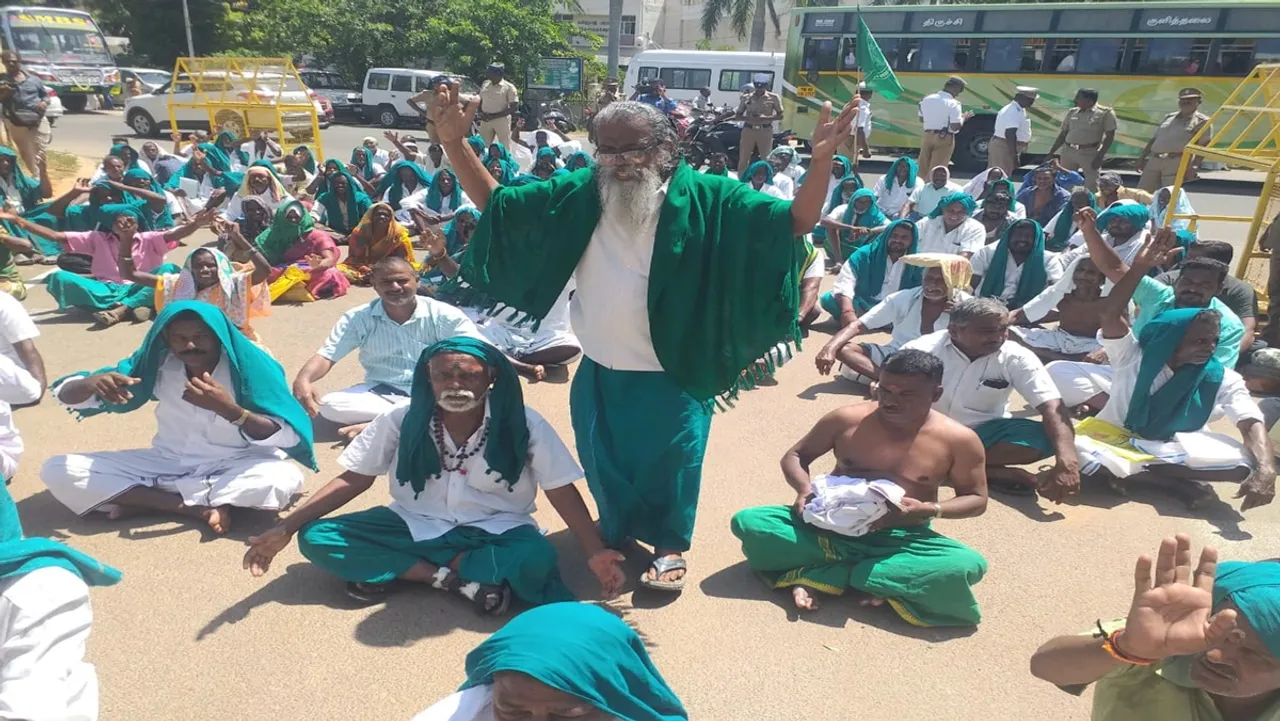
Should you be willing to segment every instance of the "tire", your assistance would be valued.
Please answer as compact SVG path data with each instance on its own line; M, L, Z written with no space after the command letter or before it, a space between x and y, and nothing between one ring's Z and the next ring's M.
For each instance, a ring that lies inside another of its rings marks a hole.
M65 110L70 113L80 113L85 112L88 100L88 96L83 94L69 94L65 95L59 95Z
M160 137L160 132L159 126L147 111L139 109L135 109L128 115L128 124L139 137Z
M994 135L994 116L975 116L965 123L957 135L953 158L957 169L969 172L980 172L988 167L988 152L989 144Z
M686 149L685 158L688 165L695 170L700 170L706 161L707 155L705 148L699 143L693 143Z
M248 124L241 112L234 110L223 110L216 113L214 118L215 124L224 130L232 132L238 138L244 138L248 137L247 132Z
M397 127L399 120L399 115L397 110L390 104L385 104L378 107L377 115L377 119L380 126L389 129Z

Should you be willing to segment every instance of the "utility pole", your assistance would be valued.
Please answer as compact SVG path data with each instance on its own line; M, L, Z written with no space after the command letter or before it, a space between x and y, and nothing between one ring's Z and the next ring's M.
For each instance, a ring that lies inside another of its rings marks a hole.
M182 4L186 37L188 49L188 57L195 57L194 47L192 35L192 29L188 4L188 0L182 0Z
M620 38L621 20L623 8L623 0L609 0L609 24L607 40L607 69L606 78L618 78L620 59ZM627 96L623 88L623 97Z

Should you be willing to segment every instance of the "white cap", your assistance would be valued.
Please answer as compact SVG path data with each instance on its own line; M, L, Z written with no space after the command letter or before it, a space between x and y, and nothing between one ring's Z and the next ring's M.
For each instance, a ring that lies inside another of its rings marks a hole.
M1033 97L1038 95L1038 88L1027 86L1017 86L1015 89L1017 95L1031 96Z
M859 82L857 89L860 91L866 90L867 86L865 82Z
M765 73L757 73L752 76L752 83L764 83L766 84L771 82L770 74Z

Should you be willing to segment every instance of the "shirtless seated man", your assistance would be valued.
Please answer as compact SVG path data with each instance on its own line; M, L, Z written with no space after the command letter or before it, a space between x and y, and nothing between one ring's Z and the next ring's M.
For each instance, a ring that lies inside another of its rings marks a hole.
M980 613L971 589L986 573L986 562L977 552L930 529L934 518L967 518L981 515L988 505L984 449L975 432L931 408L942 392L943 361L923 351L902 350L889 357L881 368L877 401L845 406L826 415L781 459L782 472L797 495L792 505L760 506L739 511L730 522L733 533L741 540L749 565L775 588L791 588L797 609L817 609L811 589L838 596L850 588L867 595L862 605L879 606L886 602L905 620L917 626L970 626L980 622ZM831 475L871 481L886 479L896 483L906 495L858 537L821 529L803 519L804 506L815 498L809 465L831 451L837 458ZM955 497L940 502L938 490L943 483L954 487Z
M1106 357L1097 338L1103 301L1102 290L1105 277L1090 258L1086 256L1075 261L1062 280L1052 285L1021 308L1012 312L1010 331L1010 338L1032 350L1045 363L1056 361L1085 361L1103 363ZM1056 328L1037 327L1032 325L1053 322L1059 322Z

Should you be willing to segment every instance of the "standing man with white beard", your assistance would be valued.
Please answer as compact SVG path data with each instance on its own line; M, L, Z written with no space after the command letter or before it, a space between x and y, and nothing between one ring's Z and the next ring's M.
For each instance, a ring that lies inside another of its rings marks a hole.
M833 121L829 103L823 110L811 141L813 150L808 176L791 202L775 199L724 177L697 173L675 157L676 134L662 111L638 102L614 102L593 121L597 165L550 181L500 188L464 143L477 107L460 104L456 87L441 91L434 117L438 133L466 193L484 213L462 264L462 276L476 289L535 318L546 316L572 274L578 283L571 310L573 327L585 354L572 385L571 410L579 456L598 507L603 540L615 549L628 538L654 546L654 560L639 582L648 588L676 592L685 586L685 552L690 548L711 410L754 384L753 375L742 373L777 343L798 340L799 274L806 248L798 239L817 224L826 197L834 149L849 135L858 100L851 101Z

